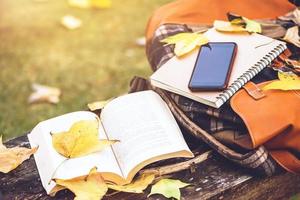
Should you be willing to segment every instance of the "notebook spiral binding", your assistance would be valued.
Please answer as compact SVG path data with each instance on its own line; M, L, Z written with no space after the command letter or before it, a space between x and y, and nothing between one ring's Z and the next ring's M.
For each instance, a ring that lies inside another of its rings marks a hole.
M225 90L217 97L218 101L222 101L222 105L224 103L245 84L256 75L263 69L269 65L270 65L273 60L283 52L286 48L285 44L280 44L265 56L253 66L248 70L244 73L235 81Z

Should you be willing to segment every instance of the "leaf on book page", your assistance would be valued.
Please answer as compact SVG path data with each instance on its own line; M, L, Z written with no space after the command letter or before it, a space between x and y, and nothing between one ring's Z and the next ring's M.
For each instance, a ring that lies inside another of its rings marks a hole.
M75 17L70 15L65 15L67 16L64 16L61 20L62 25L68 29L72 30L76 29L80 27L82 23L81 20Z
M98 139L99 124L99 120L82 120L84 121L79 121L73 124L69 130L65 132L57 133L52 134L52 143L56 151L62 155L68 158L73 158L87 155L91 153L98 152L111 145L118 141L116 140L102 140Z
M35 103L48 103L57 104L60 100L59 98L61 94L61 90L57 88L53 87L51 87L34 83L33 85L32 83L32 88L34 92L30 95L28 99L28 103L32 104Z
M101 101L91 102L93 103L88 103L88 105L87 105L89 109L89 110L93 111L101 109L105 107L105 105L112 99L108 99L108 100Z
M272 81L271 83L263 87L263 90L300 90L300 77L292 73L285 73L279 72L278 75L279 80Z
M299 28L298 26L294 26L294 27L289 28L286 33L283 39L284 40L295 45L295 46L300 47L300 43Z
M162 179L154 185L152 186L150 194L148 196L155 194L160 194L168 198L170 198L172 197L178 200L181 198L180 188L183 188L189 185L191 185L190 184L179 181L181 180L167 179Z
M101 175L97 170L98 169L95 168L91 169L88 176L84 177L80 177L72 179L67 180L59 179L54 179L57 184L66 188L73 192L76 195L75 200L100 200L106 193L108 189L108 188Z
M195 49L195 48L208 43L208 40L203 34L199 33L181 33L174 35L161 40L161 42L169 44L175 44L175 48L174 51L175 55L179 57L184 55L190 52Z
M114 185L108 184L108 188L111 189L124 192L133 193L143 193L143 192L148 186L149 185L154 181L155 177L155 175L153 174L147 173L149 174L143 174L136 179L136 180L129 184L125 185Z
M0 137L0 172L5 173L7 173L16 168L26 160L29 159L30 156L36 152L38 148L36 147L32 149L30 149L23 147L19 147L7 148L3 145L2 141L2 137Z

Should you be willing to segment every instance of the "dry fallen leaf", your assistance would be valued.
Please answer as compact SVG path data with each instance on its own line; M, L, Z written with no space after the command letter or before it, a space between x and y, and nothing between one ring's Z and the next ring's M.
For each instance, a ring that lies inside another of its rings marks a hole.
M291 66L296 69L300 69L300 61L299 60L285 59L285 61L284 59L285 63Z
M299 28L298 26L294 26L294 27L289 28L286 33L283 39L284 40L293 44L298 47L300 47L300 43Z
M246 32L246 29L238 25L233 24L227 21L215 20L213 26L214 24L214 26L217 31L224 32Z
M70 0L68 1L70 6L80 8L85 8L83 9L90 8L107 8L111 7L111 0Z
M2 141L2 137L0 137L0 172L5 173L7 173L16 168L24 161L28 159L29 159L30 156L36 152L38 148L36 147L32 149L30 149L23 147L19 147L7 148L3 145Z
M110 8L111 6L111 0L90 0L91 7L103 9L101 8Z
M175 44L175 48L174 51L175 55L179 57L184 55L190 52L195 49L195 48L208 43L208 40L203 34L199 33L181 33L174 35L161 40L161 42L169 44Z
M69 130L65 132L57 133L52 134L52 143L57 152L64 156L68 158L73 158L87 155L91 153L98 152L111 145L118 141L116 140L99 140L98 137L99 132L98 131L99 122L96 120L82 120L84 121L79 121L73 124Z
M104 107L111 99L108 100L100 101L93 102L88 104L87 107L88 105L89 110L93 111L98 110L104 108Z
M56 104L59 102L59 98L61 94L61 90L57 88L38 84L32 84L32 89L35 91L29 96L28 101L28 103L32 104L35 103L49 103Z
M170 198L172 197L178 200L181 198L180 188L183 188L191 184L181 182L180 180L168 179L162 179L154 185L152 186L150 194L148 196L155 194L160 194L168 198Z
M234 15L230 13L226 14L228 15L229 22L217 20L214 21L214 27L215 27L217 31L226 32L242 32L257 33L261 33L262 31L261 24L253 20L251 20L245 17L237 15Z
M146 45L146 38L144 37L140 37L135 40L136 45L143 47Z
M59 179L55 179L55 182L59 185L64 187L68 189L74 193L76 197L75 196L74 200L100 200L106 193L108 189L108 188L101 175L97 170L96 168L92 168L87 177L76 178L67 180Z
M300 77L297 76L297 75L290 73L285 73L279 72L278 75L279 80L272 81L271 83L263 87L263 90L300 90Z
M152 183L155 178L155 175L153 174L143 174L136 179L136 180L129 184L125 185L114 185L108 184L108 188L111 189L124 192L135 193L143 193L143 189L144 191L148 186L148 185Z
M65 15L67 16L64 16L61 20L62 25L68 29L72 30L76 29L80 27L82 23L81 20L75 17L70 15Z

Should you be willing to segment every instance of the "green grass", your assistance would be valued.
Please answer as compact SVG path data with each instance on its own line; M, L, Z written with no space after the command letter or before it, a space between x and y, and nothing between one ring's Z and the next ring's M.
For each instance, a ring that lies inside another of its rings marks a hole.
M106 99L126 92L131 78L135 75L148 77L151 72L143 48L135 45L136 38L143 36L147 20L155 8L171 0L112 0L112 7L104 10L82 9L68 7L67 0L50 0L43 2L39 2L32 0L0 0L0 122L0 133L7 139L24 134L35 126L38 122L61 114L78 110L86 109L86 104L93 101ZM56 105L43 104L29 105L27 99L31 92L31 85L35 82L57 87L61 89L63 93L60 103ZM76 30L70 31L60 25L61 17L68 14L80 18L83 22L82 27Z

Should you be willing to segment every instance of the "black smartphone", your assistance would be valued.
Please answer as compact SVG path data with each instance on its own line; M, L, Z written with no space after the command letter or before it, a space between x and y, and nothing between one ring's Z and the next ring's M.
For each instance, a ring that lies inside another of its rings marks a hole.
M237 50L237 44L233 42L209 42L208 44L200 47L196 62L191 77L190 81L188 86L191 91L214 90L222 90L227 87L234 60Z

